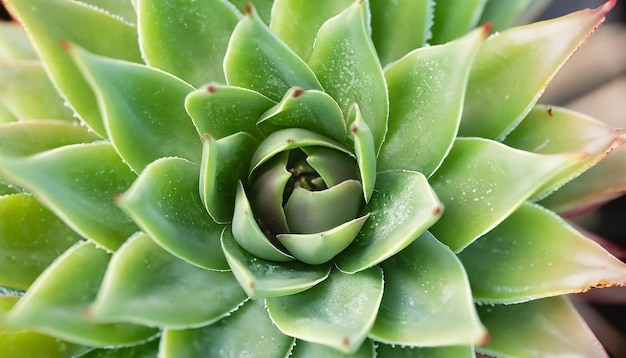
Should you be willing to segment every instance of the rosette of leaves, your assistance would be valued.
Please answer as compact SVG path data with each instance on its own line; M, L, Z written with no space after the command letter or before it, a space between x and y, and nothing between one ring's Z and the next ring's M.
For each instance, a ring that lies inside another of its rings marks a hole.
M504 357L559 354L604 355L602 349L564 295L626 282L626 266L550 210L567 211L599 202L625 185L604 179L616 164L594 165L623 143L624 134L582 114L535 104L546 83L605 17L616 1L549 21L509 29L489 37L490 24L471 30L490 19L499 28L525 10L528 2L474 1L251 1L204 0L131 1L4 0L19 24L1 24L0 157L0 276L2 311L0 347L14 356L150 356L171 357L255 356L265 357L378 356L473 357L476 351Z

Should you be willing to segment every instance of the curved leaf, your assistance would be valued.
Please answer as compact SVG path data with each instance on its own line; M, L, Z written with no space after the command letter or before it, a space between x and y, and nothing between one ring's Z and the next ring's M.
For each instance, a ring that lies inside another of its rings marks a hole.
M491 355L522 356L534 356L539 352L546 356L564 356L603 357L607 356L602 347L566 297L553 297L519 304L505 305L486 305L477 307L481 318L491 334L491 339L485 346L477 347L478 351ZM527 342L534 342L530 346ZM517 323L512 326L511 322Z
M61 338L70 342L92 346L110 346L126 345L146 340L157 333L156 329L124 323L106 324L94 323L85 313L88 307L94 300L111 256L107 252L95 247L92 243L83 242L69 249L38 278L28 291L13 308L8 316L9 322ZM75 269L80 266L80 270Z
M11 110L6 107L1 101L0 103L0 123L14 122L19 120L19 118L14 115L11 111Z
M271 15L273 10L273 6L274 0L227 0L231 3L242 13L246 13L248 4L252 4L265 24L269 24Z
M330 265L311 266L300 262L291 262L285 263L268 261L258 258L247 252L237 244L228 226L222 233L221 241L224 252L234 275L249 296L254 299L260 298L295 294L306 290L321 282L327 278L330 272Z
M379 313L369 335L376 340L392 344L416 346L438 346L472 344L484 342L488 336L486 330L482 325L475 310L468 280L462 265L451 250L441 243L427 231L405 249L381 264L385 277L385 290Z
M113 358L117 357L132 358L152 358L158 356L160 340L158 339L154 339L149 342L132 346L113 349L108 349L104 348L98 349L93 349L81 355L74 356L71 358Z
M107 133L99 111L95 95L70 56L61 44L74 43L94 53L140 63L141 59L136 32L133 26L94 7L79 2L62 0L7 0L6 2L27 30L45 66L55 85L67 100L69 104L85 123L99 135L105 137Z
M307 154L306 161L320 176L328 187L334 186L346 180L352 179L359 180L359 169L357 163L353 158L342 152L323 147L303 147L301 150Z
M246 14L237 25L232 34L224 62L224 69L227 81L229 85L245 87L256 91L278 102L291 87L298 86L304 89L323 90L313 73L303 60L298 57L290 48L271 32L251 6L246 5Z
M525 204L494 229L476 241L458 255L468 272L475 300L492 303L511 303L552 296L586 291L593 287L601 287L626 284L626 265L611 255L595 242L585 237L553 213L533 204Z
M252 300L247 302L233 314L216 323L201 328L190 330L165 330L163 334L160 353L165 357L218 357L222 356L231 357L253 356L268 357L286 357L291 349L294 339L284 335L273 325L266 311L262 300Z
M453 346L431 347L412 347L414 348L406 347L394 346L381 343L377 343L377 356L382 357L409 358L475 358L475 354L473 346Z
M301 339L335 348L344 353L355 353L365 340L376 317L383 291L383 280L382 271L377 266L366 270L350 275L333 270L328 278L323 282L308 290L295 295L267 298L266 305L271 318L275 325L285 334Z
M79 0L80 2L93 5L114 16L118 16L128 23L135 24L137 16L134 5L138 0Z
M442 165L431 179L432 186L446 208L446 214L431 229L434 235L454 251L459 252L502 221L542 186L561 172L577 162L582 153L570 153L549 155L537 154L514 149L490 140L475 138L465 138L456 140L450 153Z
M378 55L383 66L397 60L409 52L425 45L431 36L431 27L433 23L433 8L437 2L430 0L399 0L394 1L369 1L372 14L372 39L375 45Z
M69 226L81 235L110 250L114 250L137 230L135 223L122 212L114 203L114 196L126 190L136 177L122 161L110 144L101 142L71 145L48 151L26 158L0 156L0 175L33 193L37 199L50 209Z
M30 285L39 275L48 266L61 254L78 241L80 237L49 211L28 194L18 194L14 195L0 196L0 244L0 285L17 289L27 290Z
M352 5L338 15L325 22L317 35L315 45L307 61L327 93L333 97L342 109L346 118L350 108L354 103L358 104L364 119L372 131L376 150L380 148L387 130L388 104L387 88L382 69L367 30L366 18L368 14L367 4L362 1L355 1Z
M199 182L199 167L183 159L177 158L163 158L149 165L146 169L126 192L117 200L121 208L133 218L138 225L160 245L174 255L185 261L203 268L214 270L228 270L228 265L220 247L219 238L223 225L216 224L206 212L198 194Z
M375 188L377 168L376 158L377 152L377 147L375 147L374 139L372 131L362 117L359 107L355 104L350 110L349 119L350 132L354 143L354 150L358 164L363 192L364 199L367 203L372 195Z
M30 40L23 26L14 21L0 21L0 61L32 60L37 60L38 56L30 41Z
M200 137L183 106L187 94L194 89L191 86L171 75L150 67L97 56L75 46L70 46L70 52L92 87L100 104L107 132L116 149L132 169L139 173L150 163L161 157L174 156L185 158L196 163L200 163L202 148Z
M260 140L261 137L256 127L257 122L264 112L271 108L276 103L257 92L247 89L238 87L217 85L212 83L201 89L191 92L187 97L185 103L186 110L192 118L198 132L204 134L208 133L213 137L219 139L240 132L245 132L252 135Z
M390 101L389 128L378 158L379 171L388 170L410 170L424 173L428 177L438 168L450 149L456 136L463 108L464 95L471 64L475 54L483 41L486 28L475 30L465 37L445 45L428 47L412 52L385 68L385 76L388 84Z
M376 348L379 344L378 342L374 343L371 339L367 339L356 352L349 354L342 353L331 347L302 340L297 340L290 357L295 358L317 358L322 357L345 358L372 358L376 357Z
M239 19L238 15L227 1L221 0L199 1L193 0L172 2L168 1L150 1L142 0L137 2L138 24L138 32L142 51L148 65L153 66L168 72L182 79L195 86L199 86L212 81L224 82L225 78L222 65L231 34Z
M614 2L609 2L595 10L584 10L559 18L507 30L488 39L478 53L471 72L459 134L463 136L475 136L501 140L519 123L532 108L550 80L571 55L587 38L603 20L606 13L614 6Z
M129 239L113 256L105 274L97 297L89 312L97 320L105 322L131 322L147 326L165 327L178 329L208 325L227 315L248 298L237 282L231 272L217 272L203 269L179 259L163 249L144 233L138 233Z
M252 185L249 193L254 211L263 215L260 219L269 229L273 234L289 232L283 206L283 195L287 184L293 175L286 169L289 157L289 152L283 152L276 155L265 164L258 174Z
M442 205L422 174L414 172L402 171L391 171L378 174L374 193L367 207L370 216L362 229L351 245L338 256L336 260L337 267L344 272L353 273L365 269L383 261L402 250L439 219L443 210Z
M480 17L488 0L468 0L461 2L454 0L436 0L434 8L434 21L431 29L432 37L428 42L432 45L442 44L460 37L472 30L479 22Z
M34 332L26 332L25 331L12 333L0 333L0 349L5 356L12 357L33 357L72 358L78 356L88 348L82 346L73 344L54 337Z

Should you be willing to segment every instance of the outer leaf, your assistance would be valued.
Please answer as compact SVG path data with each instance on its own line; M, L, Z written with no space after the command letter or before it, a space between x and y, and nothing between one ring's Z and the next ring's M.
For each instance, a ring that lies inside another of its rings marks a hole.
M97 106L96 97L69 55L60 44L66 43L75 43L88 50L98 54L137 62L141 62L136 32L134 27L117 18L110 16L95 8L78 2L62 0L7 0L6 2L29 33L53 81L74 110L86 124L101 136L106 136L106 130Z
M511 2L507 1L487 0L487 3L485 7L480 21L484 23L489 22L493 22L495 31L501 31L515 24L520 17L528 17L530 14L535 14L536 8L544 7L542 6L550 1L542 0L523 0ZM530 19L534 17L530 15Z
M199 167L181 158L163 158L149 165L128 191L118 199L118 203L135 221L146 232L160 245L168 251L183 260L203 268L214 270L226 270L228 267L220 246L219 239L223 226L215 223L206 212L200 198L198 191L199 184L198 180L199 172Z
M213 357L225 356L230 357L252 356L269 357L286 357L291 349L294 339L284 335L273 325L264 307L262 300L253 300L248 302L230 316L214 324L192 330L165 330L162 338L161 353L164 358L189 358L202 356Z
M453 0L439 0L435 2L434 11L434 21L431 28L432 36L429 42L431 45L442 44L460 37L472 30L479 22L480 17L488 0L468 0L461 2Z
M325 21L341 12L354 2L354 0L319 0L315 1L305 0L275 0L273 7L270 28L279 37L296 53L303 59L307 59L311 51L317 34L320 28Z
M105 275L97 298L90 311L95 318L107 322L132 322L148 326L175 328L180 329L210 324L227 315L247 299L246 295L230 272L216 272L200 268L177 258L157 245L147 234L139 233L133 237L115 253Z
M136 3L136 0L78 0L81 2L86 4L90 4L97 7L110 14L121 17L124 21L133 24L135 24L137 16L135 12L134 3Z
M265 24L269 24L273 6L274 0L227 0L231 3L242 13L246 13L248 4L252 4Z
M375 45L378 55L383 66L400 58L410 51L422 47L431 37L430 29L433 24L433 8L436 2L429 0L401 0L397 1L370 1L372 16L372 39Z
M264 112L276 103L257 92L243 88L210 84L208 86L190 93L186 98L185 106L198 131L203 134L207 133L218 139L240 132L245 132L257 138L261 138L255 125Z
M80 240L80 237L49 211L28 194L17 194L15 195L0 196L0 237L0 278L0 286L5 286L23 290L27 290L30 285L44 269L52 263L56 257L65 251L73 244Z
M240 132L216 141L208 135L204 135L204 144L203 157L200 172L201 199L205 207L215 222L222 223L232 222L238 180L245 177L250 161L258 143L252 136L244 132Z
M381 343L377 343L377 349L376 347L377 356L382 357L411 358L474 358L475 356L473 346L453 346L431 347L413 347L415 348L394 346Z
M475 310L468 280L462 265L453 252L427 231L405 249L385 262L381 265L385 274L385 290L381 307L370 335L373 339L387 343L415 346L438 346L480 343L487 339L487 332L480 322Z
M516 28L505 31L488 39L480 50L472 68L460 130L461 136L477 136L494 139L502 139L518 124L532 108L550 80L565 62L603 20L605 15L614 5L614 0L595 10L584 10L556 19Z
M160 339L154 339L149 342L128 347L113 349L93 349L83 354L75 357L78 358L115 358L119 357L130 358L152 358L158 356Z
M122 323L117 324L95 324L84 313L88 306L95 298L110 257L109 253L97 248L92 244L86 242L75 246L64 254L40 276L28 291L13 308L9 316L10 322L34 329L71 342L92 346L103 346L126 345L148 339L155 334L156 330L145 327ZM78 266L82 270L75 270Z
M378 158L379 170L411 170L421 172L429 176L437 169L449 151L456 136L463 108L464 94L473 58L484 38L486 28L474 31L465 37L445 45L428 47L414 51L386 68L385 75L389 88L390 106L389 129Z
M366 21L368 14L367 4L362 1L355 1L351 6L335 17L327 21L321 28L317 36L313 50L307 62L319 79L326 92L334 98L342 109L346 118L350 108L354 103L358 104L365 121L372 131L376 150L380 148L387 130L388 104L387 88L380 64L368 32Z
M22 62L4 63L0 62L0 83L4 83L0 88L0 101L16 116L21 119L53 119L74 120L71 110L63 105L63 101L56 90L52 85L40 62L30 61L20 61Z
M27 34L23 27L16 22L1 21L0 24L0 61L23 60L37 60L38 58L36 51L31 44Z
M554 178L538 191L537 196L544 197L562 185L601 160L617 147L623 144L626 140L626 132L613 129L601 122L582 114L562 108L556 108L544 106L536 106L523 121L506 139L503 143L523 150L546 154L581 151L587 154L578 164Z
M346 354L339 352L335 349L327 346L302 340L297 340L290 357L297 358L317 358L322 357L345 358L372 358L377 356L375 347L379 345L378 341L375 343L371 340L367 339L356 352L350 354Z
M62 358L72 358L82 353L86 348L81 346L72 344L53 337L33 332L18 332L14 333L0 333L0 348L3 354L9 357L39 357Z
M122 212L114 203L114 196L126 190L136 177L120 159L110 144L97 142L89 144L70 145L25 158L0 156L0 175L29 191L68 225L83 236L110 250L115 250L131 234L137 230L135 223Z
M365 269L385 260L405 248L430 226L440 218L442 211L442 205L429 185L425 177L420 173L404 171L391 171L378 174L374 193L367 207L370 217L352 244L337 257L336 262L338 268L345 272L352 273Z
M304 89L310 89L323 90L310 68L284 43L272 33L259 17L252 7L247 5L246 13L233 32L224 61L224 71L229 85L245 87L259 92L273 100L278 102L291 87L298 86Z
M160 1L142 0L137 2L138 28L141 48L148 64L168 72L190 83L196 87L212 81L225 82L222 65L231 34L238 21L238 14L227 1L221 0L199 1L194 0L182 1Z
M194 89L184 82L171 75L153 68L128 62L110 59L94 55L73 45L70 52L92 87L100 104L108 134L116 149L133 170L139 173L151 162L161 157L174 156L185 158L196 163L200 163L202 150L199 136L183 107L186 95Z
M538 206L525 204L493 230L472 244L459 255L468 273L475 299L486 302L503 303L510 303L570 293L586 291L593 287L600 287L626 284L626 265L611 255L595 242L585 237L557 216Z
M446 208L446 213L431 229L434 235L454 251L459 252L479 237L500 223L544 184L579 160L581 153L572 153L549 155L536 154L514 149L493 141L475 138L457 139L450 153L439 170L430 178L433 188Z
M539 351L541 355L550 356L606 357L605 351L566 297L555 297L518 304L511 305L479 306L478 308L481 319L485 324L492 336L488 344L476 349L490 355L523 356L536 356ZM517 322L513 326L511 322ZM527 344L533 342L532 346Z
M17 121L19 120L1 101L0 103L0 123L4 123Z
M275 325L285 334L301 339L335 348L344 353L355 353L364 341L376 317L383 291L383 281L382 272L377 266L351 275L334 270L324 282L304 292L294 295L270 298L266 299L267 309Z
M304 291L326 279L330 272L330 265L313 266L297 262L282 263L264 260L256 257L246 251L237 244L228 226L222 233L221 241L222 247L233 273L249 297L253 298L289 295Z

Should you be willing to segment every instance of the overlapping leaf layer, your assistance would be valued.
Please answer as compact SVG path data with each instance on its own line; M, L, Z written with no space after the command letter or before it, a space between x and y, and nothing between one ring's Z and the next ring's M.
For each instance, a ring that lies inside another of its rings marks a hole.
M615 2L544 22L512 28L490 36L491 24L476 27L481 16L502 29L533 2L465 1L302 0L193 0L137 1L4 0L18 23L0 23L0 350L13 356L158 357L254 356L265 357L473 357L477 351L500 356L605 354L563 295L626 282L626 266L549 210L574 210L606 199L596 177L616 166L603 157L623 157L624 133L578 113L535 104L551 77L598 26Z

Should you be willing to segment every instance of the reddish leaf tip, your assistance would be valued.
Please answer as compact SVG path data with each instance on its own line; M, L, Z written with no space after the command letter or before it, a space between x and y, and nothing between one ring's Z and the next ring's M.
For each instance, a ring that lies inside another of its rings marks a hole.
M67 51L71 50L72 45L68 42L66 41L61 41L60 44L61 47Z
M298 88L296 89L295 89L292 95L292 98L297 98L301 96L305 91L303 89L299 88Z
M435 216L439 216L442 212L442 207L439 206L437 207L433 210L433 215Z
M348 346L350 345L350 341L348 337L344 337L342 341L342 343L344 346Z
M486 37L490 34L493 27L493 23L494 22L490 21L485 24L484 24L482 28L483 30L483 36Z
M213 139L212 138L210 135L211 134L206 133L205 132L202 136L205 141L209 142Z
M358 132L358 127L355 125L354 124L351 128L351 132L355 134Z
M119 203L121 201L123 194L119 193L117 193L113 195L113 200L115 203Z
M210 93L215 93L216 91L216 87L212 85L210 85L207 87L207 91Z
M253 11L253 7L252 3L248 2L247 2L245 6L245 9L246 15L251 16L252 16Z
M484 332L486 333L477 341L477 345L483 346L489 343L491 339L491 337L488 332Z
M605 14L609 12L616 6L617 0L608 0L607 2L597 8L592 10L594 12L599 12L603 14Z
M553 115L553 108L551 107L547 107L547 112L550 117L554 116Z

